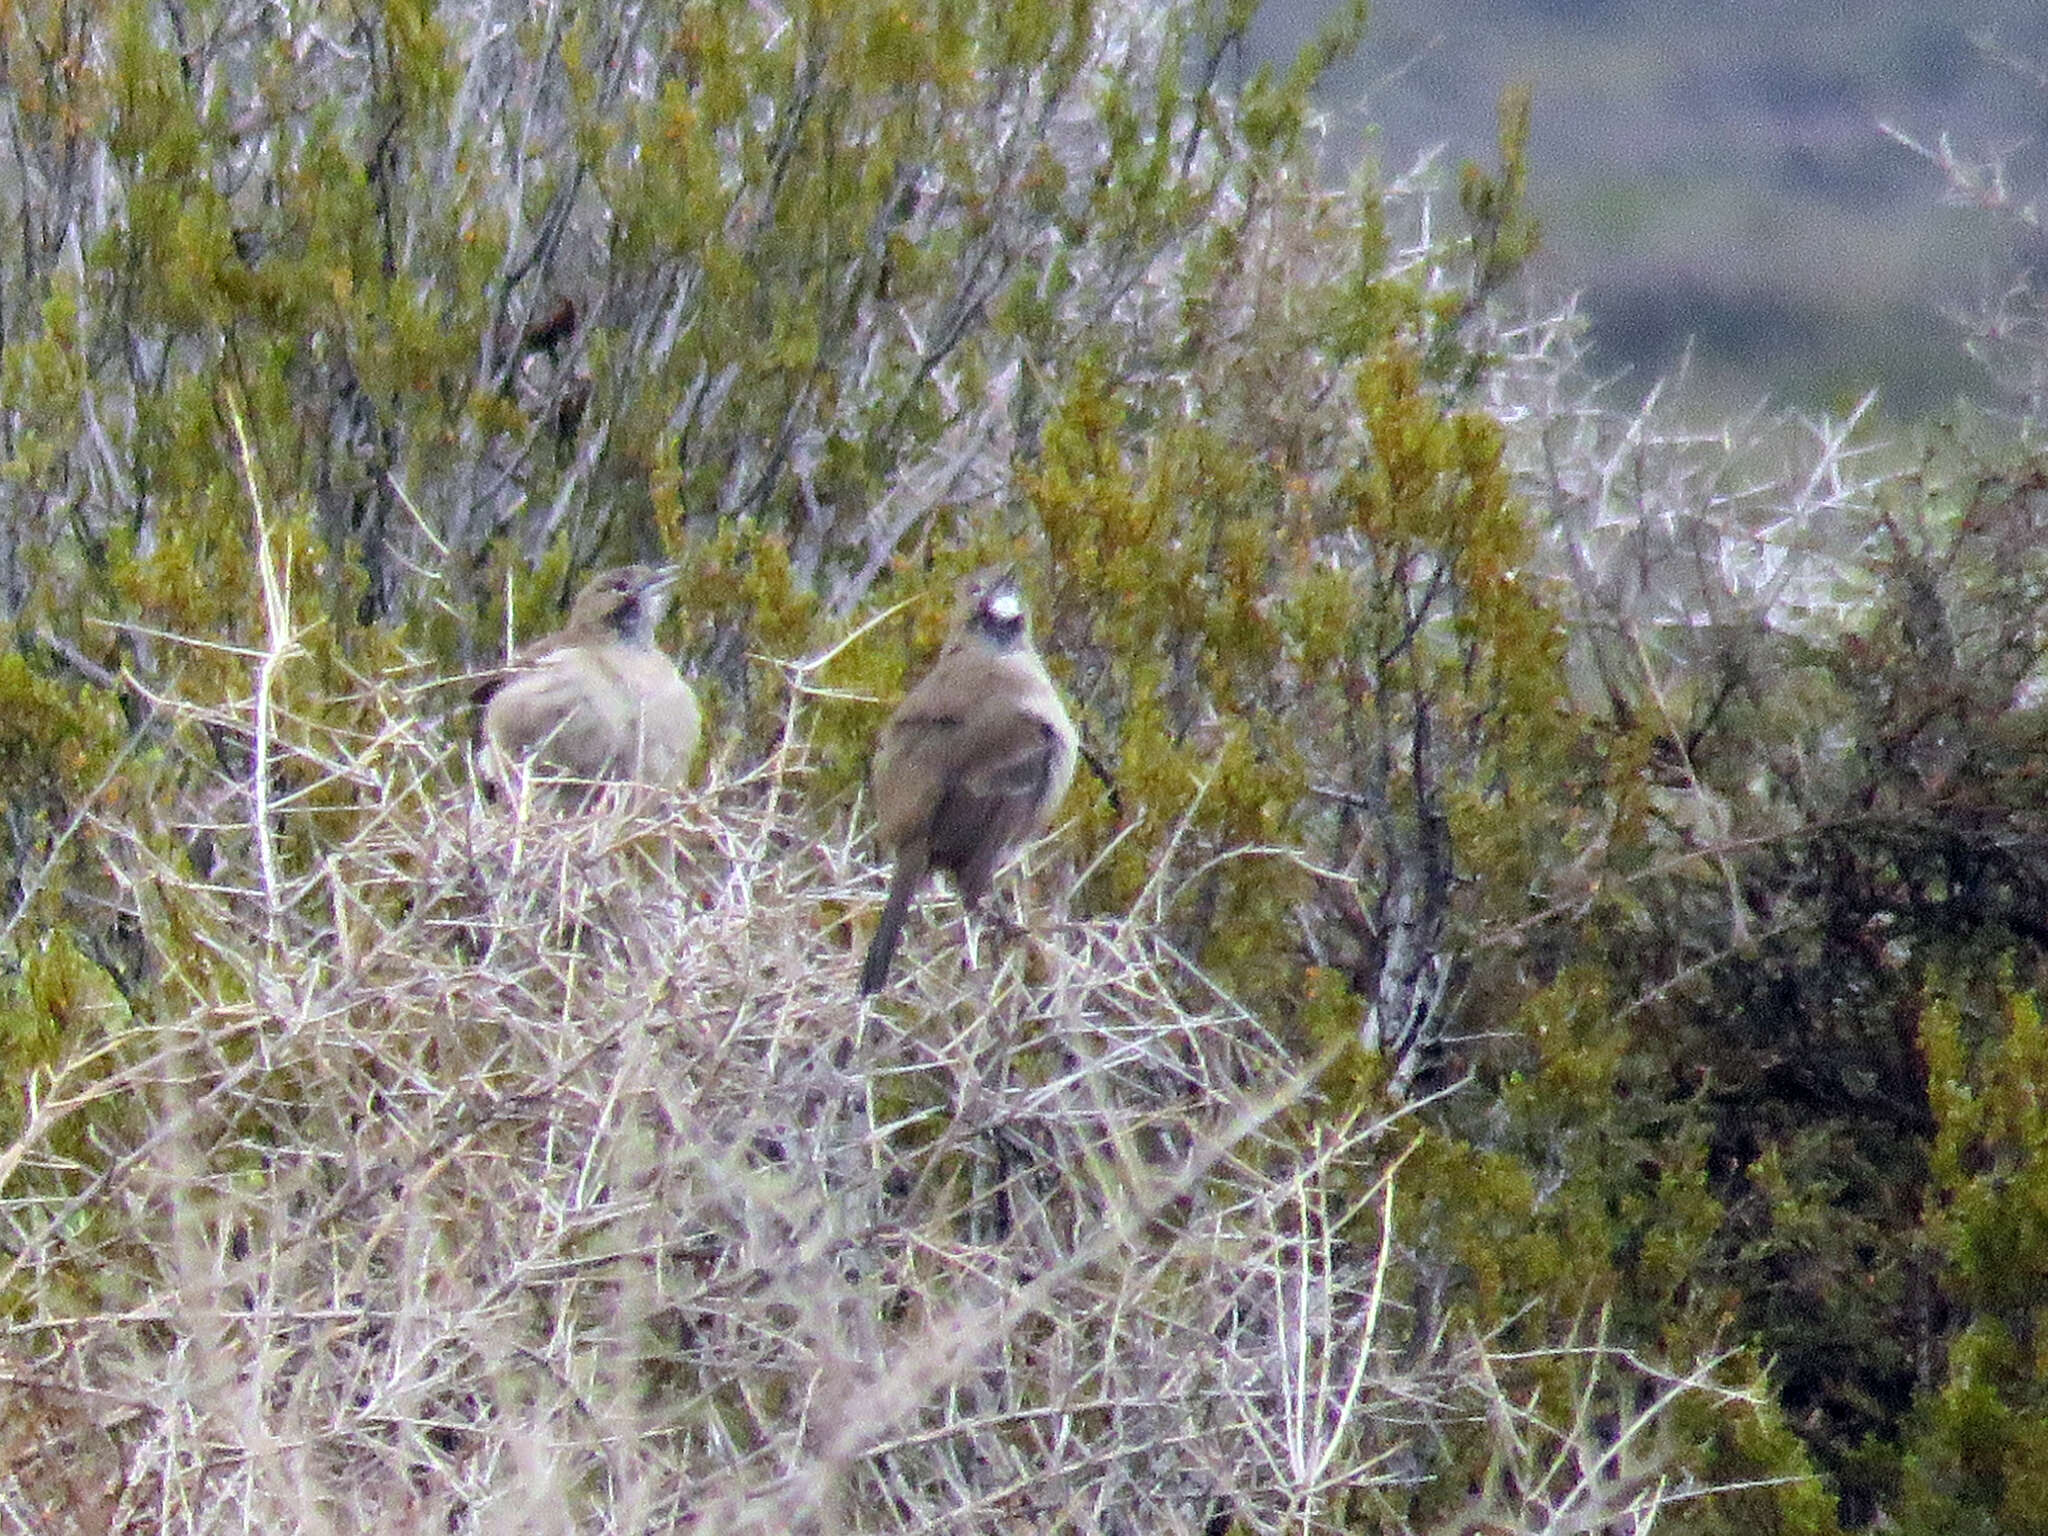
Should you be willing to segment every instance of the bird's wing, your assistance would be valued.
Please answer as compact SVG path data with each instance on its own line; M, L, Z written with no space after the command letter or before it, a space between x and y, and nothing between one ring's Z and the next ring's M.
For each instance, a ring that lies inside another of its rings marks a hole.
M1036 715L1005 710L998 715L970 721L947 742L952 767L932 812L929 833L931 863L952 871L964 897L974 901L1007 855L1037 831L1061 762L1061 741L1053 725Z
M1046 783L1061 772L1056 736L1050 758L1046 757L1046 727L1060 706L1034 657L989 654L976 645L950 650L905 699L885 729L873 773L880 829L885 846L897 846L929 825L942 796L950 794L974 800L1002 799L1014 795L1030 803L1043 796Z
M941 711L911 711L907 704L886 725L871 774L880 841L885 847L898 848L908 839L918 838L941 792L950 756L947 743L958 734L964 721L960 715Z
M633 714L601 660L573 647L557 650L540 664L512 672L494 696L485 714L485 732L500 750L517 757L537 750L548 765L578 777L596 778L611 775L633 742Z
M1035 800L1042 797L1051 779L1058 752L1058 737L1051 724L1035 714L1006 709L990 718L973 718L949 739L948 748L960 783L970 795L999 798L1024 797Z
M551 634L519 648L501 666L480 675L471 692L472 703L482 709L510 682L543 667L573 641L566 631Z

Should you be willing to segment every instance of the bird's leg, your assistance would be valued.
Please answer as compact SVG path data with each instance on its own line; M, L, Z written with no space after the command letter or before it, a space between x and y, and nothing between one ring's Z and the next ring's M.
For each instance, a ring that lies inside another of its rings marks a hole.
M1029 924L1021 887L1021 874L1018 883L1011 885L1008 904L991 906L987 920L1000 935L1005 943L1013 943L1028 936Z
M997 896L971 903L963 903L963 972L971 972L979 968L979 937L986 929L1000 951L1028 937L1028 929L1022 918L1021 899L1015 917L1004 909L1001 897Z
M971 973L979 968L977 937L978 924L977 915L977 904L963 902L962 911L963 936L962 941L962 972Z
M988 899L980 908L982 919L1005 947L1028 936L1029 926L1023 887L1025 872L1020 864L1013 867L1007 878L997 882Z

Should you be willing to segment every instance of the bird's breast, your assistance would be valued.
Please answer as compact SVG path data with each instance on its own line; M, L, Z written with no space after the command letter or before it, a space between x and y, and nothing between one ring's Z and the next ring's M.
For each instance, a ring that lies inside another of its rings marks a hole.
M630 778L664 783L680 775L696 749L700 717L693 692L665 654L624 646L568 645L539 656L501 687L486 711L486 729L501 750L515 756L531 755L556 770L581 779Z

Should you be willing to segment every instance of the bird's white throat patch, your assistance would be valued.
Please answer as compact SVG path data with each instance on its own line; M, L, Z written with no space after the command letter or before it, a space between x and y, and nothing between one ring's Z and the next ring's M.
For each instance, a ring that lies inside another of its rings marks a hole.
M1020 597L1013 591L1004 590L992 595L985 605L985 612L995 621L1007 624L1022 618L1023 606Z

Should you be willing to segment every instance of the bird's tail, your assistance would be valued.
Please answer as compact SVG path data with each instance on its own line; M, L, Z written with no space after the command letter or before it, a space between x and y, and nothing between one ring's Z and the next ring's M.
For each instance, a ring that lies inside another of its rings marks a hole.
M876 993L885 986L904 922L925 872L922 861L900 857L894 870L887 898L877 927L867 951L861 975L860 992L863 997Z

